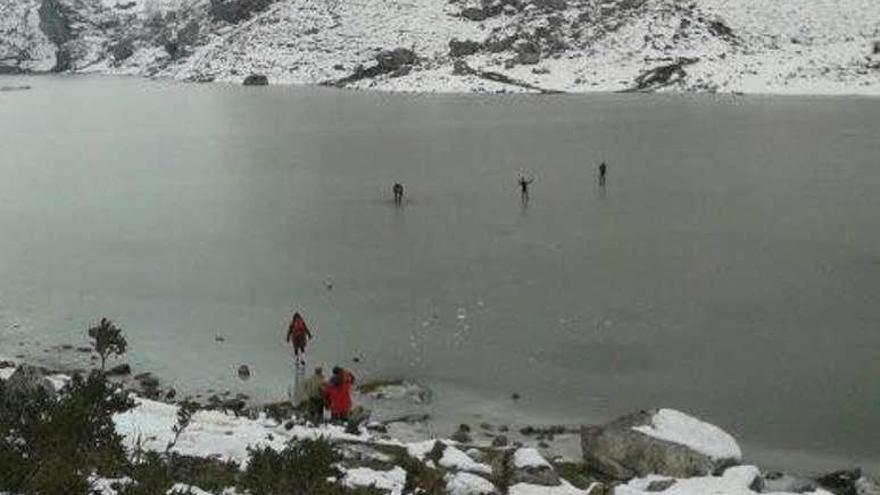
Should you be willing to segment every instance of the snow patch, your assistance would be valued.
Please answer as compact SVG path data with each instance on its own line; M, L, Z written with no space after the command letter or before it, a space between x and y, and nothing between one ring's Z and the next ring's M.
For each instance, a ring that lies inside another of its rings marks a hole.
M367 468L357 468L345 470L345 474L342 480L344 485L352 488L357 487L371 487L388 491L392 495L400 495L403 491L406 481L406 472L400 466L396 466L388 471L379 471Z
M632 429L652 437L680 444L688 447L715 460L726 459L740 460L742 456L741 449L733 437L718 427L672 409L661 409L652 417L650 425L633 427Z

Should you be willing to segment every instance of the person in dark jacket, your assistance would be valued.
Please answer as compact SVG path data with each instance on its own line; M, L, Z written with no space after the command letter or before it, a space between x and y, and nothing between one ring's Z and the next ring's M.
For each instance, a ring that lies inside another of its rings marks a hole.
M297 366L306 364L304 358L307 342L313 338L311 333L299 312L295 312L287 332L286 341L293 345L295 362Z
M599 173L599 182L600 186L604 186L606 182L607 169L607 165L604 161L599 165L598 169Z
M398 182L393 185L393 189L394 203L397 205L401 205L403 201L404 193L404 186Z

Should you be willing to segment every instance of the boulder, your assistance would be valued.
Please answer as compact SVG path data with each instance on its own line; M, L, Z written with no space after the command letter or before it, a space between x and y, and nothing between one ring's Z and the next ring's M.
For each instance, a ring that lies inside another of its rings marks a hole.
M405 66L412 65L416 60L416 56L413 50L401 47L391 50L385 50L379 53L376 57L379 70L383 72L391 72L396 71Z
M470 7L462 10L460 14L463 18L473 21L477 22L484 21L488 16L486 12L482 9Z
M863 476L857 480L855 484L856 492L859 495L880 495L880 481Z
M449 54L453 57L459 57L471 55L477 53L481 46L479 43L472 40L460 40L453 38L449 43Z
M243 85L248 86L265 86L269 84L267 76L257 74L253 74L246 77L243 82Z
M507 446L509 444L509 440L507 436L502 434L496 437L492 440L491 446L494 447L499 448Z
M741 451L733 438L721 429L674 410L665 409L657 411L643 411L628 415L601 426L590 426L582 428L581 441L584 461L587 466L615 479L626 480L651 474L681 478L704 476L738 463L741 457Z
M537 43L527 41L529 42L522 42L516 46L517 57L517 61L519 64L532 65L539 63L541 55L541 50Z
M815 491L817 487L817 483L813 480L802 478L798 478L782 472L768 472L757 478L751 487L755 491L763 493L781 492L790 493L801 493Z
M837 495L860 495L857 489L856 484L863 476L860 468L836 471L817 478L816 480L821 487Z
M6 381L6 390L10 395L29 394L41 390L45 392L48 396L54 398L57 394L56 388L51 381L46 377L41 369L30 365L23 364L16 369Z
M108 376L121 376L130 375L132 371L128 364L122 364L109 369L104 373Z
M544 486L559 486L561 483L558 475L553 468L540 454L536 449L530 448L520 448L515 451L510 461L513 469L513 482Z

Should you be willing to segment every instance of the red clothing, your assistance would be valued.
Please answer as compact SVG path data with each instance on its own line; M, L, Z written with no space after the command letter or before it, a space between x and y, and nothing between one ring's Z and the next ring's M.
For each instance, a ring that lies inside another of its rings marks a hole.
M352 386L355 380L353 375L344 369L339 376L338 381L335 376L326 384L324 392L332 415L339 417L347 417L350 413L352 408L351 391Z
M291 342L295 347L304 349L307 339L311 339L312 335L309 330L303 318L297 313L294 316L290 324L287 336L287 341Z

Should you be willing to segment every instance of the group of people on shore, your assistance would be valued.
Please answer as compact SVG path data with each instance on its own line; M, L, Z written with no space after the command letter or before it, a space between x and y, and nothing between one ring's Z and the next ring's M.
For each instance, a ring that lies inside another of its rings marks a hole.
M294 405L298 407L306 420L314 424L323 422L325 410L329 410L331 422L342 423L347 422L352 412L352 391L355 381L355 375L350 371L335 365L328 381L322 367L315 367L313 375L299 383L293 395ZM305 367L305 354L307 342L314 337L299 312L295 312L288 329L286 341L291 344L294 350L295 365L298 371Z

